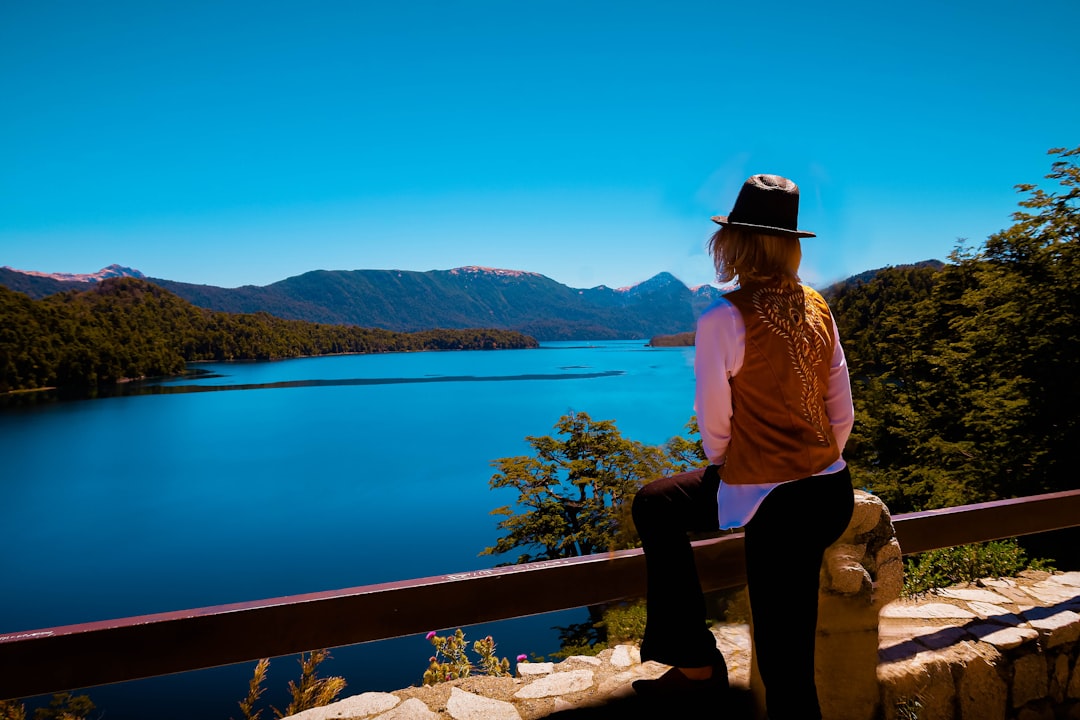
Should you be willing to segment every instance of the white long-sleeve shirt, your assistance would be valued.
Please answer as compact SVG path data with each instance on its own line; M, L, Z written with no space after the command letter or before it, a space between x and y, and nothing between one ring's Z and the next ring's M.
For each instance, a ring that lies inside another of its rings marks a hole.
M730 381L739 373L745 353L745 325L740 311L730 302L722 298L712 304L700 317L697 326L695 360L696 389L695 394L695 409L704 450L710 463L720 465L724 462L731 436L732 401ZM834 321L834 349L830 362L829 377L825 400L826 413L838 446L842 452L854 424L854 412L845 357ZM720 527L726 529L746 525L768 492L783 483L769 483L730 485L722 482L718 494L718 508ZM841 454L838 460L817 474L822 475L838 472L847 466Z

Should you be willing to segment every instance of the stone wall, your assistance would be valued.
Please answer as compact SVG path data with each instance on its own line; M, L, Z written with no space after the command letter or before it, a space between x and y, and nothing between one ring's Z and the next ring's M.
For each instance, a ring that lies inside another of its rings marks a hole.
M886 606L881 614L879 665L877 670L884 720L1080 720L1080 571L1061 574L1027 573L1015 579L986 579L970 586L956 586L913 600L897 601Z

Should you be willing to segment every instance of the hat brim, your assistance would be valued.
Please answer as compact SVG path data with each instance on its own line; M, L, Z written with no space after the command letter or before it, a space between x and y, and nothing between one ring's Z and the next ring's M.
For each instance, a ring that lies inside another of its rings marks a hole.
M728 221L728 216L713 216L711 220L722 226L727 226L744 228L759 231L767 234L798 238L809 237L816 237L815 233L802 230L792 230L784 228Z

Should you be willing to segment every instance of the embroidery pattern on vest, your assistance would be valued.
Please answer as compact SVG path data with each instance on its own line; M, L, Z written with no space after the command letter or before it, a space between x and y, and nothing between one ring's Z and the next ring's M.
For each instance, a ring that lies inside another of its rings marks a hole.
M785 341L793 369L800 383L801 417L813 428L818 444L829 446L828 423L823 404L820 400L824 394L819 375L816 370L824 360L830 344L825 337L825 322L819 309L802 290L794 291L771 287L762 287L753 292L752 303L759 318L768 329Z

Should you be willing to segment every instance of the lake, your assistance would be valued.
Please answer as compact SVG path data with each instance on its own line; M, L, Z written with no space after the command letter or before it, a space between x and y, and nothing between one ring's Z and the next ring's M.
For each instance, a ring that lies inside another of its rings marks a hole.
M615 421L625 437L654 445L683 432L693 412L693 348L645 348L644 341L544 343L540 349L340 356L257 363L204 363L196 376L128 386L111 398L0 406L0 456L2 460L0 633L473 570L513 559L477 555L499 536L490 510L514 501L513 492L490 490L493 459L530 453L525 436L551 434L558 417L572 410ZM87 692L108 718L236 718L254 662L234 666L92 689ZM418 684L431 652L430 644L421 636L335 649L319 673L346 677L346 695ZM585 620L585 611L567 611L465 629L471 640L493 634L500 656L549 653L559 647L555 627ZM283 688L299 674L295 657L272 660L264 700L283 708L288 701Z

